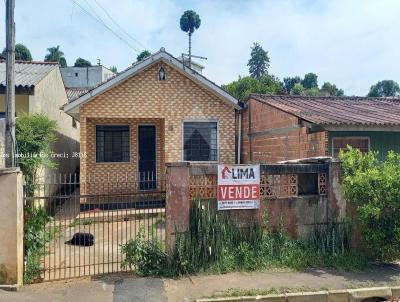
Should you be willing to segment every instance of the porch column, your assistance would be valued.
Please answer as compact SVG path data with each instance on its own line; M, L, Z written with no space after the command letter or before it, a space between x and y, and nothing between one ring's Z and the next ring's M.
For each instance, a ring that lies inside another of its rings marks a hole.
M167 163L166 180L166 245L169 255L173 252L175 244L175 237L176 233L188 231L189 225L189 213L190 209L189 180L190 174L189 163L185 162L181 162L179 163Z

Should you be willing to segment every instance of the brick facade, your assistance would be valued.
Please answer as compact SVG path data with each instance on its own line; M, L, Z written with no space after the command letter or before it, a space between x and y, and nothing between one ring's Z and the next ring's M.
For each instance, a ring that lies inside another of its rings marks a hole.
M242 138L241 161L244 163L272 163L285 160L316 156L324 156L328 154L328 134L326 131L310 133L309 129L301 125L299 118L255 99L249 99L247 108L243 110L242 125Z
M138 148L137 143L137 133L138 125L145 124L152 124L156 126L157 146L157 173L160 178L165 172L165 163L182 161L183 156L182 137L182 121L218 120L219 154L219 162L234 163L235 159L235 111L234 107L225 103L208 91L167 64L158 62L128 79L124 82L108 90L86 103L80 106L81 138L81 153L87 156L82 156L80 170L82 181L94 180L97 182L110 181L110 177L122 180L137 174ZM106 125L130 125L131 146L130 151L130 163L96 163L95 148L95 125ZM162 65L167 75L165 81L158 81L158 71Z

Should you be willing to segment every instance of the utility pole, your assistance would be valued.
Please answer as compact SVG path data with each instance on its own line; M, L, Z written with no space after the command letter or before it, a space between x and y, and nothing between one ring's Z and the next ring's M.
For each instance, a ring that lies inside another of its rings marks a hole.
M5 151L6 157L5 159L6 167L10 168L15 167L15 149L16 145L15 134L15 67L15 29L14 16L15 0L6 0L6 71L6 116L5 139Z

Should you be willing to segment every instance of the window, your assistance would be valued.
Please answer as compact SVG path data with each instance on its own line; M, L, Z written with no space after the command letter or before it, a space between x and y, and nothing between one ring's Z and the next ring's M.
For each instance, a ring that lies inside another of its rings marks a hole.
M129 126L96 126L96 162L129 162L130 158L130 149Z
M184 125L184 160L189 161L217 161L217 155L218 151L217 144L217 122L185 122Z
M78 77L78 73L76 71L75 76L76 77Z
M306 195L317 195L319 194L318 183L318 174L316 173L305 173L301 174L298 174L298 194L299 196Z
M346 149L348 145L354 148L356 148L365 153L369 151L369 146L370 144L369 137L334 137L332 140L332 149L333 147L332 153L333 157L338 157L339 153L341 149Z

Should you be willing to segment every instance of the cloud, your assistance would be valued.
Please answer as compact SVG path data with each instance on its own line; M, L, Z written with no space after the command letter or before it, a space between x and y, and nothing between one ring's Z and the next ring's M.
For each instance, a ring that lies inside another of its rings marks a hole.
M319 82L330 81L344 89L347 94L365 95L372 84L383 79L400 80L398 64L400 57L399 47L400 21L400 1L394 0L237 0L176 0L97 0L121 26L141 44L135 42L120 31L96 4L95 0L75 0L92 13L96 13L136 49L148 48L152 53L163 46L175 56L187 51L187 36L179 29L179 18L185 9L195 9L202 19L202 26L193 34L193 53L207 57L205 73L212 80L221 84L237 79L238 75L247 74L247 63L252 43L257 41L268 51L271 58L270 72L280 77L299 75L312 71L319 75ZM31 50L35 60L43 60L47 47L60 45L66 56L68 63L72 65L77 57L84 57L95 63L99 57L105 66L116 65L120 70L128 66L135 60L137 53L86 14L70 0L43 0L39 1L18 0L16 6L17 41L25 43Z

